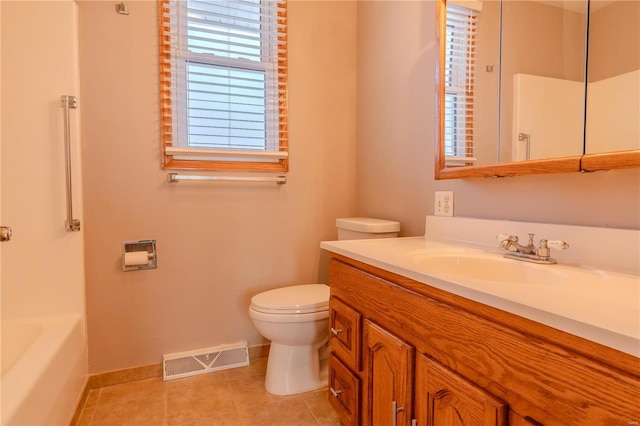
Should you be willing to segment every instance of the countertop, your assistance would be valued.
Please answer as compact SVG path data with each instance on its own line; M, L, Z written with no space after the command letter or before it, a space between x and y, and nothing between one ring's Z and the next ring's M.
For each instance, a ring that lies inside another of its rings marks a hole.
M424 237L405 237L399 238L335 241L321 242L321 248L460 296L497 308L595 342L640 358L640 284L638 275L584 268L573 265L533 265L542 268L555 268L552 270L568 278L562 283L541 283L531 284L492 282L450 276L426 270L415 262L416 258L428 252L448 252L463 249L486 255L501 257L501 253L497 248L471 243L432 241Z

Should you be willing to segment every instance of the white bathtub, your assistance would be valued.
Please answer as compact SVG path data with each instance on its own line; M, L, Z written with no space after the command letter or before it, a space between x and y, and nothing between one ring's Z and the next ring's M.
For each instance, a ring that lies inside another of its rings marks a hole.
M84 322L79 314L24 320L8 320L2 322L1 416L1 425L68 425L71 419L77 402L81 394L87 375L87 355Z

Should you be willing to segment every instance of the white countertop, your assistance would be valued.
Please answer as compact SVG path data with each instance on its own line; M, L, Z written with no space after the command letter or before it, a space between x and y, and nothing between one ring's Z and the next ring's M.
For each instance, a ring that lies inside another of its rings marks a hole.
M460 296L515 314L635 356L640 358L640 281L638 275L584 268L576 265L532 265L536 268L553 268L554 272L568 278L561 283L541 283L531 284L492 282L453 276L428 270L414 261L425 253L458 251L462 248L481 255L501 257L502 253L498 248L470 242L430 241L425 236L383 239L336 241L327 241L320 243L323 249L336 253Z

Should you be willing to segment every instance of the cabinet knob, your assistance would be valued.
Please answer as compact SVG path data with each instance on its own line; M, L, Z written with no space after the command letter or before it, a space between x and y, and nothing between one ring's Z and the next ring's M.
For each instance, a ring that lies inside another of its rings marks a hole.
M332 395L337 398L343 391L341 390L334 390L333 387L331 387L329 388Z
M343 330L341 329L336 329L332 327L333 328L330 328L331 331L334 336L338 336L339 334L343 332Z

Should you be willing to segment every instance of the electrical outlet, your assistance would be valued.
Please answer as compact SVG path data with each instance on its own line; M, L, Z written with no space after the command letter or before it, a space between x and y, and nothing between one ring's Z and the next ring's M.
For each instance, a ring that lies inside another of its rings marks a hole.
M453 216L454 212L454 191L435 191L435 216Z

